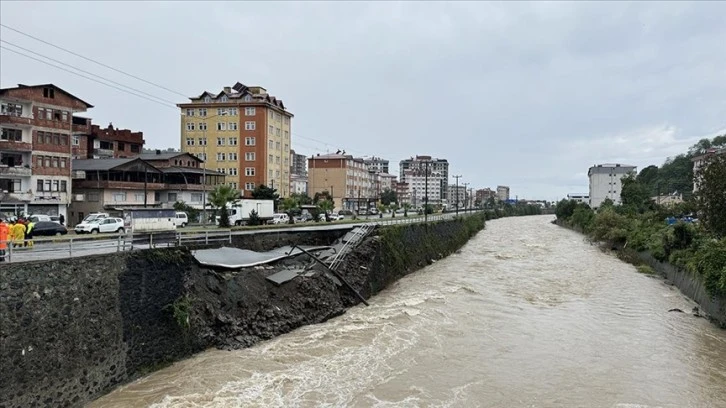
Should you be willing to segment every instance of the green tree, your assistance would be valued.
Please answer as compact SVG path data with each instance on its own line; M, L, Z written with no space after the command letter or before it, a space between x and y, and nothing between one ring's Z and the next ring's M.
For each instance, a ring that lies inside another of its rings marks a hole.
M404 217L408 217L408 210L411 209L411 204L409 203L404 203L402 206L404 210L404 214L403 215Z
M308 205L312 204L312 198L305 194L294 193L289 196L297 202L298 206L303 205Z
M557 218L560 219L567 220L572 216L577 205L577 202L574 200L561 199L557 204L555 208L555 213Z
M382 193L381 191L380 199L382 204L387 206L393 203L397 203L397 196L396 192L390 189L385 189Z
M223 228L228 228L230 225L227 204L240 198L240 192L230 186L225 184L222 184L215 187L215 189L210 192L208 196L209 202L220 212L220 219L219 226Z
M279 199L279 195L276 189L267 186L263 184L261 184L254 189L251 194L254 199L269 200L273 200L277 201Z
M713 156L706 161L705 165L701 167L697 175L699 181L697 196L700 216L703 221L706 228L719 237L726 237L726 153Z
M281 210L288 214L289 219L288 223L293 225L294 221L293 214L295 210L299 208L299 204L297 200L293 197L288 197L290 198L285 198L282 202L280 206Z
M322 200L318 201L317 206L322 213L323 213L325 217L325 221L328 222L330 221L330 217L329 219L330 214L334 208L334 205L332 199L330 200ZM320 217L315 217L318 218Z
M333 198L327 190L320 192L316 192L313 198L313 204L317 205L320 201L329 201L333 202Z
M257 211L256 210L252 210L249 215L249 218L247 222L247 225L254 226L261 225L262 221Z
M634 212L641 213L645 211L645 209L650 207L650 196L644 185L637 181L636 177L632 173L621 179L622 186L621 195L621 201L623 206Z

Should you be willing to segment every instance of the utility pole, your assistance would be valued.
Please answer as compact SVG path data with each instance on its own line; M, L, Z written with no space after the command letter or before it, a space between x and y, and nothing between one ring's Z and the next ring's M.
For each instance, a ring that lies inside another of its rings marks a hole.
M425 191L424 204L425 202L424 209L425 223L427 223L428 207L428 177L429 163L427 160L425 163Z
M466 192L467 192L467 188L470 183L463 183L464 187L465 194L464 207L465 213L468 209L468 201L467 196L468 196Z
M456 206L455 208L456 214L458 217L459 198L459 193L458 184L459 178L463 177L460 175L455 175L452 177L456 179L456 186L455 190L456 200Z

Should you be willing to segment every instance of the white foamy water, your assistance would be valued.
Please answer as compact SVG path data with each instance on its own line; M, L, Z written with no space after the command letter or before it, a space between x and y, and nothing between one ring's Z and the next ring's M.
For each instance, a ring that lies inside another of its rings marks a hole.
M702 319L666 310L677 307L688 311L694 304L662 281L636 273L634 268L596 249L576 234L550 224L552 215L494 220L459 253L404 278L372 300L370 307L355 307L342 316L319 325L308 326L242 351L207 351L123 387L93 403L91 407L532 407L726 407L726 333Z

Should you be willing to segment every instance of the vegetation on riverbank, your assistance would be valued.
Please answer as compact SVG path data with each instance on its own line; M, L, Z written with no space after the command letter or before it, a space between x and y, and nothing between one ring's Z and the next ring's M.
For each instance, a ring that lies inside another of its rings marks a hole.
M563 200L556 205L557 222L582 232L594 241L600 242L612 249L616 249L620 258L639 267L643 264L636 252L649 251L654 258L702 276L708 293L713 296L726 296L726 203L726 155L720 155L713 158L696 177L699 181L699 193L682 203L672 206L659 206L651 200L651 188L641 181L644 173L654 171L647 166L636 178L633 174L622 179L621 205L615 205L607 199L595 213L587 204ZM701 222L694 222L690 216L698 216ZM674 221L669 225L668 218Z

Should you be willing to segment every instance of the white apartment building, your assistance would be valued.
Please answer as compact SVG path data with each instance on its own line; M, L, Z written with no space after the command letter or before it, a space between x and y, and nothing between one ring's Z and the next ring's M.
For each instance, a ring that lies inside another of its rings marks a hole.
M615 204L620 204L621 200L622 184L621 179L627 175L637 170L636 166L620 164L601 164L592 166L588 171L589 183L589 204L591 208L596 209L601 205L604 200L608 199L612 200Z
M431 172L426 176L424 171L412 170L406 172L406 178L410 197L409 202L415 207L421 207L427 202L433 205L442 204L443 197L442 184L446 182L443 175L439 173ZM428 201L425 200L428 195Z
M498 187L497 185L497 199L500 201L506 201L510 199L510 188L507 186L503 186L499 185Z
M588 204L589 206L590 202L590 198L588 194L586 193L571 193L567 195L567 199L576 201L580 203Z

